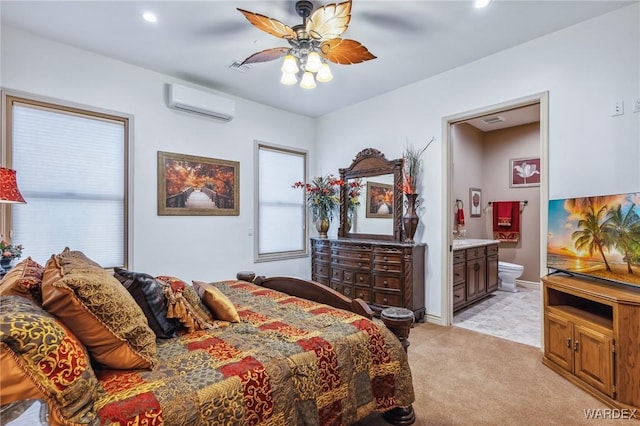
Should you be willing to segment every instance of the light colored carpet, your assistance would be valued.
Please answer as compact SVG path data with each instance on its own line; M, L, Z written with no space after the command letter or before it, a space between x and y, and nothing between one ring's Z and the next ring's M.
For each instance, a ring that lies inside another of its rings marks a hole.
M415 425L605 425L640 424L634 420L595 420L586 418L585 410L608 409L605 405L560 376L541 363L542 352L539 348L456 327L444 327L426 323L417 325L411 330L409 356L416 398L414 407L417 419ZM377 426L388 425L379 416L370 416L360 424Z

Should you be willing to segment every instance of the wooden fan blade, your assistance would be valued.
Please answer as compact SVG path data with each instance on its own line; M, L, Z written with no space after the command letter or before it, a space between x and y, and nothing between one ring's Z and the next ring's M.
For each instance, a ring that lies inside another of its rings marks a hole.
M341 36L346 30L351 18L351 0L337 4L331 4L320 7L309 17L306 27L307 32L312 38L326 40L333 39Z
M297 35L294 30L290 27L275 19L270 18L266 16L237 8L247 19L252 24L259 29L279 38L290 39L295 39Z
M373 54L369 52L367 48L360 43L354 40L336 38L334 39L325 41L319 46L325 58L330 61L339 64L354 64L377 58Z
M253 54L244 60L241 65L253 63L258 63L271 61L282 57L286 55L290 48L282 47L277 48L273 48L264 50Z

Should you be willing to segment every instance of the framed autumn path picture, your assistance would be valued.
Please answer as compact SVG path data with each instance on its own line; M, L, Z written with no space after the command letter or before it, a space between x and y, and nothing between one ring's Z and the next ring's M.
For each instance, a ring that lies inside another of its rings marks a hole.
M239 162L187 155L158 151L158 215L239 215Z

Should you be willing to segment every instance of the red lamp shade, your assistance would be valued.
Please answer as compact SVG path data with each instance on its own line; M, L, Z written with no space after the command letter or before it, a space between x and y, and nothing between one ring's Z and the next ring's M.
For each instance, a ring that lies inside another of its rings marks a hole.
M26 203L19 190L17 185L16 176L16 171L8 168L0 167L0 203Z

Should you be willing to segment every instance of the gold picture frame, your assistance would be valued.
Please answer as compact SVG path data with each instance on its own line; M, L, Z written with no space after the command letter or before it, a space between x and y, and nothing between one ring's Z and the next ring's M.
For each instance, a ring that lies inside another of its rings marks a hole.
M198 216L202 215L223 216L239 216L239 162L167 152L158 151L158 215Z
M367 181L366 188L366 218L393 218L393 185Z

